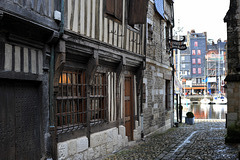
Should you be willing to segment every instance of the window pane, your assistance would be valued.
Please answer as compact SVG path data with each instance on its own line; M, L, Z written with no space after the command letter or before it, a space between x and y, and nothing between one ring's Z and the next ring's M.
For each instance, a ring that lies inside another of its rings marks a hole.
M198 55L201 55L201 50L198 50Z
M198 68L198 74L201 74L201 68Z
M198 58L198 64L201 64L201 60L202 59Z
M197 47L198 47L198 42L194 42L194 46Z
M196 64L196 59L192 59L192 64Z
M196 55L196 54L195 50L192 50L192 55Z
M193 74L196 74L196 68L193 68Z

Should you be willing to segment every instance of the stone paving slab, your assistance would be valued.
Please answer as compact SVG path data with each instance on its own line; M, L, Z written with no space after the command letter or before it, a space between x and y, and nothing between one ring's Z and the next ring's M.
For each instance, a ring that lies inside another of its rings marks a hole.
M225 134L226 136L225 120L196 120L194 125L180 124L178 128L175 127L170 129L164 133L160 134L154 134L150 136L145 138L145 141L138 142L135 146L129 147L102 159L111 160L119 160L123 159L134 160L157 160L161 159L165 160L178 159L190 160L194 159L209 160L213 159L226 160L234 160L238 159L238 147L237 149L238 144L225 144Z

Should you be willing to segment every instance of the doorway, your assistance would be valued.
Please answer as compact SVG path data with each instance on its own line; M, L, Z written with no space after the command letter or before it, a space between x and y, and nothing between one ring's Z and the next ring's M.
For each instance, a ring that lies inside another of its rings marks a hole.
M125 120L126 134L128 137L129 141L132 141L133 139L134 120L133 118L134 108L133 93L133 76L125 76Z
M17 159L22 160L29 159L33 159L33 160L41 158L40 131L40 108L39 87L38 83L28 81L4 80L0 80L0 143L0 155L1 159L6 159L13 160Z

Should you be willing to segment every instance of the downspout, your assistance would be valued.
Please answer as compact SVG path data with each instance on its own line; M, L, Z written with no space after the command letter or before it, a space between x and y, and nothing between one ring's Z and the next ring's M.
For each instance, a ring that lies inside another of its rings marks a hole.
M144 119L143 112L143 89L146 89L144 88L143 87L143 79L142 79L141 90L141 100L140 104L141 102L140 109L140 115L141 125L140 123L141 127L141 137L143 140L144 136L144 130L143 123ZM145 22L144 37L144 54L145 54L143 66L142 71L143 77L141 78L145 77L144 76L144 71L146 68L146 52L147 40L146 33L148 25L147 24L147 15L146 18ZM148 13L148 6L147 9L146 14ZM148 3L146 4L148 5Z
M172 69L172 76L173 90L172 98L173 108L173 112L172 121L173 119L172 126L174 123L174 96L175 92L174 85L174 63L173 54L173 50L171 51L172 53L171 52L172 56L172 63L171 61L172 65L171 63ZM173 4L174 2L171 3L172 7L172 14L173 18L172 16L173 20L173 26L171 28L171 39L173 38L172 34L173 36L172 30L174 26L174 9Z
M60 38L63 36L64 30L64 13L65 15L64 10L65 12L64 4L64 0L61 0L61 18L60 29L59 33L60 35L59 39Z
M54 102L54 82L55 58L55 44L51 44L51 50L50 65L50 69L49 86L49 103L50 107L49 109L50 119L50 123L49 125L50 129L50 133L52 137L51 140L52 141L51 145L51 156L53 159L57 159L57 148L56 133L54 115L55 115ZM61 38L64 32L64 0L61 0L61 19L59 31L59 39Z

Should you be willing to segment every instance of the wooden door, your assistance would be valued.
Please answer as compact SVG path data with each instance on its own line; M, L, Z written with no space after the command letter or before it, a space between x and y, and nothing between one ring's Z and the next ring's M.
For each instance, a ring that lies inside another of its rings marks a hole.
M41 150L40 141L40 103L38 93L38 89L39 85L33 82L16 81L6 80L0 80L0 143L0 159L4 159L13 160L17 159L20 160L25 160L29 159L34 160L40 159Z
M125 120L126 134L128 137L128 138L130 141L133 140L133 130L134 126L133 123L134 125L133 121L134 123L133 116L134 107L133 98L133 78L130 76L126 77L125 78Z

